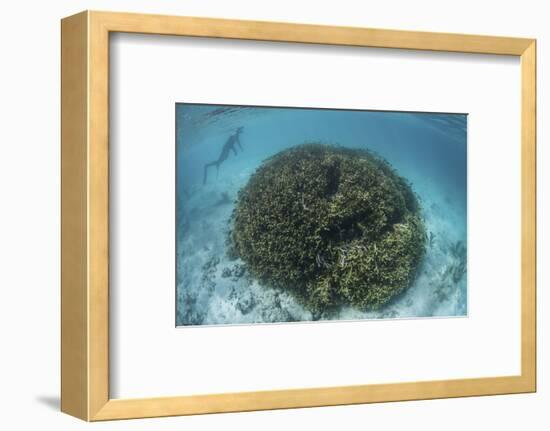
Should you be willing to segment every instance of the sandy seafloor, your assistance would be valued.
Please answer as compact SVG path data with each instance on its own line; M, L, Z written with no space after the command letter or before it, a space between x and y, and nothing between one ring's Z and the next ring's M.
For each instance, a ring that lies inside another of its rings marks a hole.
M466 265L467 225L467 115L440 114L259 108L248 108L179 104L176 108L177 147L176 288L176 325L199 325L269 323L323 320L343 320L466 316L467 312L467 280ZM230 227L229 222L238 192L264 159L284 149L307 141L314 141L350 147L370 149L389 161L399 174L408 179L418 196L430 241L416 280L411 287L380 310L371 312L345 307L329 315L313 316L288 293L262 285L248 275L244 261L229 259L226 253L226 241ZM207 184L203 185L203 165L217 158L226 139L239 126L245 127L241 139L244 151L231 155L221 166L217 178L215 168L210 169Z

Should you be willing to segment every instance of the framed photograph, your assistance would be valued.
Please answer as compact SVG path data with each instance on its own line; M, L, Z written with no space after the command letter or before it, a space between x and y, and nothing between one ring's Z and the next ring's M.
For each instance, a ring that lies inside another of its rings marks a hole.
M467 114L366 111L362 110L214 105L183 103L176 105L176 293L176 325L243 324L343 320L467 316Z
M62 20L62 359L61 410L88 421L532 392L536 391L536 122L536 45L533 39L86 11Z

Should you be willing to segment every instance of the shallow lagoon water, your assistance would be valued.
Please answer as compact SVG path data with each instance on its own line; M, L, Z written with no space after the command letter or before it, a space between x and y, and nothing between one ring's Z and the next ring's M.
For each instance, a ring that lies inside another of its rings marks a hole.
M228 259L226 241L230 226L229 222L238 192L243 187L262 161L284 149L307 142L319 142L353 148L366 148L384 158L408 181L419 198L429 240L416 280L411 287L378 311L366 312L349 307L321 316L321 320L342 320L465 316L467 312L466 246L467 242L467 116L463 114L448 114L279 108L176 104L177 245L176 250L176 325L242 324L311 321L314 317L288 293L262 285L248 275L243 261ZM244 129L241 139L243 150L235 156L232 152L216 173L215 166L209 169L207 183L203 184L204 165L217 159L228 137L241 125Z

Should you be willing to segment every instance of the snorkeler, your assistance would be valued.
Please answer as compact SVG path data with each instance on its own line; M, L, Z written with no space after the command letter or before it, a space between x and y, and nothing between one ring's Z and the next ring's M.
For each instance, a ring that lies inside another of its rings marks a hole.
M243 130L243 127L239 127L234 134L229 137L223 147L220 155L217 160L209 163L205 164L204 169L204 177L203 184L206 184L207 178L207 174L208 168L212 166L216 166L218 175L219 170L219 166L228 158L230 150L233 150L234 154L237 155L237 151L235 145L238 145L241 151L244 151L241 143L239 137Z

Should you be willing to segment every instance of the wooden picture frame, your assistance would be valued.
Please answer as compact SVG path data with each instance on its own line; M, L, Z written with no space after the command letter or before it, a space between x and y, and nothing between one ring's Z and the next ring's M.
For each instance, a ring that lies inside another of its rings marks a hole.
M62 74L62 152L62 216L61 355L62 359L61 411L88 421L320 406L533 392L536 390L536 42L532 39L402 31L249 21L86 11L62 20L61 70ZM456 52L512 55L521 57L521 375L483 378L282 390L141 399L111 399L109 395L109 76L109 34L119 32L292 42Z

